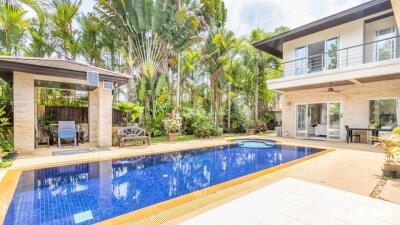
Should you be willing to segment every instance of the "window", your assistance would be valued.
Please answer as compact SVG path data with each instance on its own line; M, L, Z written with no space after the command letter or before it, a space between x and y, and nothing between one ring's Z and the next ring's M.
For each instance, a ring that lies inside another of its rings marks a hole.
M333 38L325 41L325 52L326 58L325 63L326 69L334 69L338 68L338 58L339 42L339 38Z
M376 31L376 41L377 41L375 45L375 55L376 61L380 61L395 58L396 50L396 43L395 41L396 31L395 27L391 27L389 28L383 29Z
M399 121L399 104L400 100L398 99L382 99L380 100L370 100L369 103L369 110L370 114L369 117L370 125L374 125L378 127L393 128L397 126Z
M295 54L295 75L301 75L305 74L306 62L307 53L306 48L305 46L297 48L296 47Z

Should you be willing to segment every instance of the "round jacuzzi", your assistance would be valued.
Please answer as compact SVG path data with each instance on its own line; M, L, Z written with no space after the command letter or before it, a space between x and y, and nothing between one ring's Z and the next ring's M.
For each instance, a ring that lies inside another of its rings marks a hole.
M237 144L241 147L250 148L271 148L275 146L276 145L276 141L257 139L237 139L232 141Z

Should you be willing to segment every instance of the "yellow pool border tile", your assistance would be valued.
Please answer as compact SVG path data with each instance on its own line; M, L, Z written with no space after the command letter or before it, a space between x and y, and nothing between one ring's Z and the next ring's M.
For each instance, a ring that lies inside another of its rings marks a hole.
M95 157L90 159L74 160L62 162L50 163L42 165L17 168L8 170L0 183L0 190L6 190L0 192L0 201L1 205L0 218L1 225L4 221L5 217L18 183L20 177L23 171L28 171L32 170L79 164L112 160L134 157L139 157L159 154L200 149L222 146L231 144L236 140L247 140L251 139L272 141L278 144L288 146L299 147L298 145L287 143L280 141L272 140L266 137L244 137L240 138L225 138L226 143L210 144L206 144L200 147L198 146L178 148L180 146L170 146L177 149L165 150L152 150L148 152L142 152L103 157ZM241 177L216 185L169 200L141 209L112 218L98 223L99 224L123 224L135 218L137 220L161 211L175 207L183 203L189 202L193 200L232 186L249 181L267 174L286 168L290 166L319 156L335 150L336 149L312 145L302 145L300 147L306 147L320 149L320 152L276 166Z
M0 182L0 212L0 224L3 224L5 219L6 214L10 205L12 199L16 188L20 177L23 171L19 170L12 170L7 172L3 178L2 182Z

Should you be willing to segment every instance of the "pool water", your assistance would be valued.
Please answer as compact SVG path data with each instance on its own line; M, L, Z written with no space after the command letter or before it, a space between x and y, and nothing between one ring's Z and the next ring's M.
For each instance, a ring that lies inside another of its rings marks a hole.
M26 171L22 173L5 219L4 224L30 224L34 225L45 224L91 224L114 217L180 196L221 183L290 161L316 153L318 149L280 145L273 143L263 144L257 143L249 147L238 143L230 145L192 150L105 161Z

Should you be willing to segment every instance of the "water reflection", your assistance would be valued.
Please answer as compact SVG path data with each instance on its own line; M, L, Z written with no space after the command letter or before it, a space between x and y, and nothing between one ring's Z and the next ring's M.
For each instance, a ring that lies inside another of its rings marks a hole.
M219 147L131 158L51 168L24 172L19 182L4 224L90 224L126 213L195 191L264 169L311 154L318 151L314 149L276 145L269 148L247 148L236 145L231 145L223 148Z

